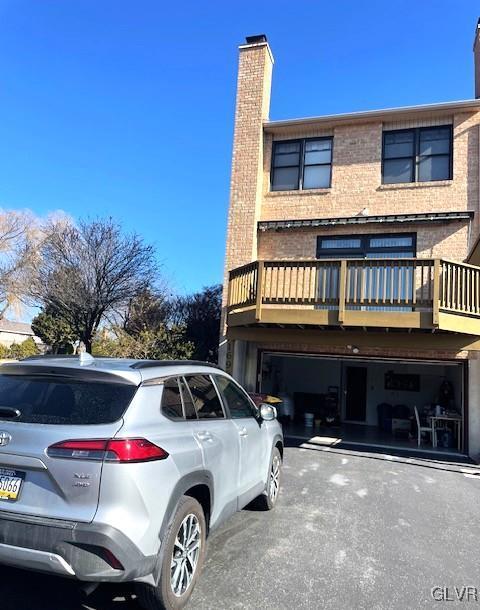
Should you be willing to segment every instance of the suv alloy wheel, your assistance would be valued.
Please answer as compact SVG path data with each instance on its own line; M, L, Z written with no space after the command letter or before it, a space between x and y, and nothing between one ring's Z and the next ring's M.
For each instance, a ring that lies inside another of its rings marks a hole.
M206 539L206 522L203 510L198 501L188 496L183 496L180 500L173 520L165 538L160 578L157 586L141 585L137 587L140 602L146 610L180 610L188 602L203 565L205 555Z
M274 447L272 454L267 482L264 492L254 500L254 505L257 509L266 511L267 510L272 510L274 507L278 498L281 480L282 457L278 448Z

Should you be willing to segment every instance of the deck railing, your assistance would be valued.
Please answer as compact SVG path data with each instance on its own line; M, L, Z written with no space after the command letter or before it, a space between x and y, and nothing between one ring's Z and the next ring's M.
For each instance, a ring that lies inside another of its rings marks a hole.
M447 260L441 260L441 272L439 294L440 304L440 308L448 312L478 316L480 316L480 268L470 265Z
M346 310L405 312L432 312L433 324L438 323L438 316L441 311L472 316L480 316L480 268L465 264L442 259L380 259L351 259L279 261L257 261L230 271L228 307L230 311L254 306L259 314L263 306L337 310L340 323Z

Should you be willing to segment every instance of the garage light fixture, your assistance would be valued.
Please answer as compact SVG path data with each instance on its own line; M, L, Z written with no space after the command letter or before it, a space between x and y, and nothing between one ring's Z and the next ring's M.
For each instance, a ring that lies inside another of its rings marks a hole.
M360 351L358 347L350 345L346 345L347 349L351 350L353 354L358 354L359 352Z

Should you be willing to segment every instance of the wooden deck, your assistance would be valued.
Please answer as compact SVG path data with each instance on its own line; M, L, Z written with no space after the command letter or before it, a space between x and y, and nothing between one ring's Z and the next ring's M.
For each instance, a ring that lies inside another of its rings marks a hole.
M229 280L228 309L228 327L260 325L300 326L378 329L415 329L440 330L480 336L480 267L443 259L355 259L275 261L256 261L230 271Z

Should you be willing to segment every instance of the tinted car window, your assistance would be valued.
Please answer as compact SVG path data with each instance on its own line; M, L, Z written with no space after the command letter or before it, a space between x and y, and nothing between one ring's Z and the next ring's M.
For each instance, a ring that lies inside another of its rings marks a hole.
M182 399L177 378L166 379L164 383L161 407L163 414L172 419L183 419Z
M5 375L0 375L0 407L12 407L20 411L20 416L13 420L18 422L65 425L77 425L110 423L116 421L122 417L136 391L136 386L113 383L91 382L72 380L62 380L51 377L36 377ZM8 417L2 417L0 412L0 420L13 421Z
M224 376L216 376L215 379L220 392L226 403L230 412L232 418L254 417L254 410L248 398L238 386Z
M209 376L205 375L197 375L186 378L195 406L196 411L199 419L214 418L223 418L224 415L218 394Z
M197 415L195 409L191 395L189 390L184 379L179 377L179 383L183 401L184 411L186 419L197 419Z

